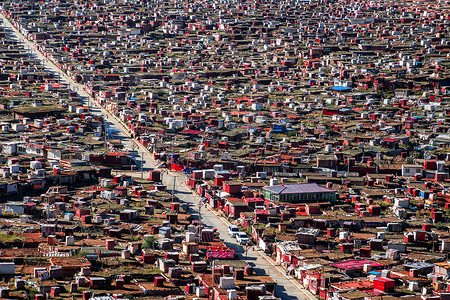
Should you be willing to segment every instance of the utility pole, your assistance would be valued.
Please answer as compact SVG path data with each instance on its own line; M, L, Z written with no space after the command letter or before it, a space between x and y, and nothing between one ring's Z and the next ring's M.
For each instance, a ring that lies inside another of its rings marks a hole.
M379 170L379 165L380 155L379 151L377 151L376 156L376 174L378 174Z
M172 197L172 202L174 202L174 195L175 191L176 179L177 176L174 176L173 178L173 182Z
M90 95L88 95L87 99L88 111L91 112L90 101ZM77 87L76 86L77 96L78 94L81 98L82 97L81 94L78 93L79 88Z
M213 257L212 262L212 293L214 293L214 289L215 273L215 260ZM212 299L214 299L213 294L211 298Z
M136 148L136 144L133 142L131 145L133 152L134 152ZM133 170L133 165L131 162L130 167L130 172L134 171Z
M202 221L201 214L202 202L199 202L199 213L198 211L199 215L199 223L200 221L199 230L199 243L201 243L202 239L201 235L202 231L201 233L202 227Z
M144 153L142 150L141 155L141 180L143 179L144 165L143 159L144 155Z
M171 154L172 162L174 162L174 143L175 135L172 139L172 147Z
M246 255L245 260L248 261L248 250L250 247L251 246L247 244L245 250Z
M107 148L107 124L104 120L104 131L105 129L104 136L105 148Z
M349 177L350 163L350 158L348 155L347 160L347 173L346 177Z

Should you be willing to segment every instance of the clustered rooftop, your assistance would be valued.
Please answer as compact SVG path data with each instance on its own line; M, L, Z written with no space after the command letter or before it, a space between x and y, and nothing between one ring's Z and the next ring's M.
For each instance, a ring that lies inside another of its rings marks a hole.
M277 299L275 274L270 277L256 271L225 240L223 231L198 222L191 207L171 194L171 183L164 179L166 169L183 179L186 187L211 210L249 234L252 247L260 249L263 256L285 269L287 276L306 289L304 293L324 299L362 299L449 300L450 294L449 270L450 164L450 111L447 103L450 99L450 1L263 1L134 1L118 0L65 2L46 0L42 1L0 1L0 13L49 60L72 79L72 86L50 71L0 23L0 197L4 200L0 208L0 298L59 297L120 299L142 297L177 299ZM102 115L94 112L96 105L106 110L152 155L157 167L141 179L136 156L121 143Z

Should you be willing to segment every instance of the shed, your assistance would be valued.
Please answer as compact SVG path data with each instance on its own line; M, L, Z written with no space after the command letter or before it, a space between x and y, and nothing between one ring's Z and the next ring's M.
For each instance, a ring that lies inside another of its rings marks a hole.
M15 263L13 262L0 262L0 274L3 275L14 275L15 273Z

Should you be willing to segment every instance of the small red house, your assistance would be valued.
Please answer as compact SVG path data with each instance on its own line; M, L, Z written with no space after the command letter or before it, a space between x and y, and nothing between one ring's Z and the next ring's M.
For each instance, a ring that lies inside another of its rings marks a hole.
M255 208L257 206L263 206L264 204L264 199L260 198L244 198L243 202L247 205L252 208Z
M395 280L394 280L390 278L378 277L373 280L373 286L375 290L386 292L394 289L395 284Z
M230 215L235 219L239 217L242 212L244 212L248 211L248 206L242 202L238 200L227 200L226 204L225 205L225 212L229 215Z
M223 182L223 190L227 193L231 195L241 193L242 184L238 183L228 182Z
M114 191L116 196L123 197L127 196L127 188L122 186L118 187L116 187Z
M270 215L270 212L268 210L258 209L256 210L255 211L255 223L264 223L268 222L268 219Z
M151 170L153 171L149 171L149 176L148 180L157 182L161 181L161 172L156 170Z

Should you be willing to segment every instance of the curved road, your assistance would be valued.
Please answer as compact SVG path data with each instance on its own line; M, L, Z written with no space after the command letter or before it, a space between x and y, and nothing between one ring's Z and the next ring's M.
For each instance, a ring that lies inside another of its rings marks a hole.
M216 228L227 247L234 249L241 259L246 259L254 268L257 275L270 275L277 283L276 296L283 300L304 299L315 300L316 298L308 291L303 289L296 280L285 275L284 269L274 265L273 261L265 257L263 253L249 249L246 256L244 248L236 243L235 239L228 237L227 230L228 222L222 218L218 217L215 211L208 208L201 208L202 221L206 226ZM33 43L27 40L23 36L1 12L0 14L1 20L3 20L1 26L7 29L11 30L11 36L15 38L24 45L25 49L42 62L46 69L50 71L59 78L62 83L69 84L82 98L84 103L89 104L92 113L103 115L109 129L115 129L114 138L121 140L125 148L130 151L137 146L139 149L139 154L136 159L141 160L143 154L144 166L144 170L151 170L155 168L155 162L150 152L144 147L131 138L128 129L122 124L110 113L103 108L98 106L97 102L84 90L84 86L75 82L61 70L57 66L54 62L47 58L39 51L38 51ZM175 194L180 201L188 203L191 209L192 215L198 218L198 197L183 185L186 178L183 174L177 174L169 172L163 174L163 183L167 185L168 189L172 190L175 176Z

